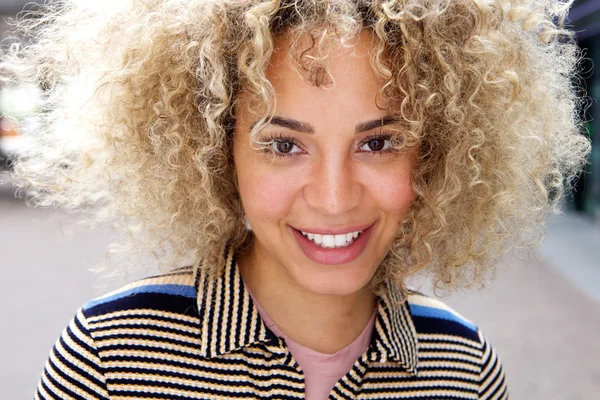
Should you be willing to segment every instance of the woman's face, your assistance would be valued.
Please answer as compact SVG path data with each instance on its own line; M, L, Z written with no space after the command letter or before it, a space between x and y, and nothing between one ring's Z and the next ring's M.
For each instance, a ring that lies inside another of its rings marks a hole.
M253 261L275 276L282 277L310 292L333 295L349 295L365 287L388 252L400 225L413 200L413 192L410 179L414 153L390 149L389 135L399 129L392 117L375 105L376 93L383 83L372 70L368 57L372 35L363 31L354 48L336 50L331 54L329 70L336 83L334 88L318 87L298 74L287 55L289 43L284 36L275 41L275 52L266 73L276 92L275 119L257 135L260 141L274 140L266 151L251 149L249 132L256 118L242 101L236 111L236 125L234 139L234 157L240 193L245 213L255 235L251 250Z

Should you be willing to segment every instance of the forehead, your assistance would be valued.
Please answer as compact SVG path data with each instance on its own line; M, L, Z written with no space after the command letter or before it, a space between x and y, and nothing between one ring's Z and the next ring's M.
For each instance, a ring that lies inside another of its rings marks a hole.
M264 74L274 88L275 111L277 115L305 120L326 129L343 121L354 126L357 122L371 119L386 115L384 99L377 94L386 81L377 75L371 64L374 38L373 34L365 30L344 47L332 39L320 52L314 44L313 38L306 35L296 40L289 34L275 37L273 54ZM257 112L257 104L252 104L249 108Z
M383 79L377 75L371 64L371 58L374 46L375 37L369 30L363 30L358 36L349 43L342 45L335 40L330 39L325 41L323 47L319 48L316 43L318 35L310 36L306 33L294 38L289 34L281 35L274 38L274 48L272 56L265 72L266 76L279 94L286 93L290 90L307 89L305 94L319 94L329 91L343 91L349 94L360 95L376 93L384 83Z

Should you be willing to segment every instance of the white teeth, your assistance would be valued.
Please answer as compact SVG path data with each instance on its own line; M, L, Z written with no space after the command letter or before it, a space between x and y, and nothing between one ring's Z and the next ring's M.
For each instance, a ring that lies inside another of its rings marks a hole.
M318 234L314 234L314 242L320 245L322 244L322 235Z
M344 234L340 234L342 235L336 235L334 236L334 240L335 246L341 246L345 244L346 242L346 235Z
M346 234L332 235L326 235L309 233L300 231L304 236L315 243L321 247L326 248L334 248L345 247L351 244L359 235L362 231L351 232Z
M331 235L322 235L322 243L323 247L335 247L335 236Z

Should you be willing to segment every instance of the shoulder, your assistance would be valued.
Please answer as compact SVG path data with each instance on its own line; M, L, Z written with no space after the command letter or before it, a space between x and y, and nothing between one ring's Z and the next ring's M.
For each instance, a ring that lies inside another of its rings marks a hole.
M483 340L479 328L472 322L443 302L437 299L415 292L414 292L407 297L407 302L415 328L417 335L425 338L434 335L440 337L444 337L473 342L475 344L483 345Z
M434 364L436 368L449 369L461 368L465 371L471 371L477 374L479 398L486 399L508 399L508 393L502 364L495 350L478 327L472 322L441 301L418 293L413 293L408 296L407 302L416 332L420 366L429 370Z
M197 296L193 270L191 267L178 269L164 274L145 278L122 287L97 298L83 306L82 311L85 317L92 320L109 316L132 314L153 314L162 313L187 315L191 317L197 316L196 300Z

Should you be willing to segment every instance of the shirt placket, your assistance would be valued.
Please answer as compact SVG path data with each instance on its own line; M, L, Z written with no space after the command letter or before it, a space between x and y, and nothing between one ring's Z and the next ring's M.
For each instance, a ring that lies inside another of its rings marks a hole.
M265 398L274 399L304 399L304 373L300 366L289 351L283 339L276 337L266 344L267 351L270 351L277 360L278 367L282 372L281 376L285 376L285 380L275 376L270 377L272 381L271 390Z
M369 366L370 350L367 350L353 365L350 371L338 381L332 390L329 396L329 400L356 399L360 392L363 380Z

